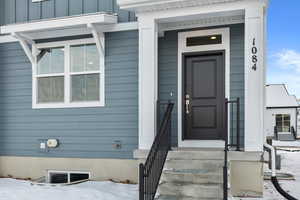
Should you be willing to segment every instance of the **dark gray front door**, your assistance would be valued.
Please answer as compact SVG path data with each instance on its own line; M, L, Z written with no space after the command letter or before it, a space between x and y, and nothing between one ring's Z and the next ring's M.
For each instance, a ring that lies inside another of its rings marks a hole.
M184 130L183 139L188 140L214 140L223 139L224 114L225 86L225 72L224 53L219 53L184 55L183 72L184 70L183 85L184 86L183 93L183 114Z

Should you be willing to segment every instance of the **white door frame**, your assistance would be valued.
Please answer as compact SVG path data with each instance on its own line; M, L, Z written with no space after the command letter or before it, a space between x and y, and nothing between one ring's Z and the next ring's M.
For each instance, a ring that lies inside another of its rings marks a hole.
M182 140L182 133L183 135L182 126L183 128L182 119L182 88L182 53L200 52L215 51L221 50L225 51L225 97L228 98L230 97L230 27L225 28L211 29L193 31L185 32L179 32L178 35L178 147L192 147L213 148L224 147L224 140ZM192 37L212 35L218 35L222 35L222 43L215 45L205 45L189 47L186 46L186 40L188 37ZM230 130L230 124L228 120L228 130ZM228 115L228 119L229 119L230 115Z

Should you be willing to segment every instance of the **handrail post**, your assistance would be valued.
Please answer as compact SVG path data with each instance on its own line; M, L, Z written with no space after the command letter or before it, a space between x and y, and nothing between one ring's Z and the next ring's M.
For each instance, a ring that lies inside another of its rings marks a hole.
M280 139L278 137L278 131L277 126L274 126L274 130L275 138L276 140Z
M145 200L144 197L144 164L141 163L139 166L139 200Z
M225 110L224 117L225 125L224 123L225 141L224 158L223 176L223 200L228 200L228 163L227 165L228 157L228 99L225 99Z
M170 131L171 127L171 121L172 120L168 121L168 134L167 132L168 136L168 142L167 140L168 150L171 150L171 140L170 142L171 138L171 129Z
M225 107L224 120L225 124L224 122L224 128L225 136L224 141L225 139L225 145L227 151L228 148L228 142L229 144L228 139L228 108L229 100L227 99L225 99Z
M160 125L160 103L159 102L161 101L157 100L156 103L156 124L157 122L156 127L156 131L155 135L158 134Z
M236 122L237 120L236 124L237 122L237 151L240 151L240 98L237 98L237 111L236 118L237 116Z
M168 149L169 150L171 150L172 140L172 112L169 119L169 130L168 137L169 135L168 141L168 146L169 144ZM169 101L169 105L171 102L172 101Z

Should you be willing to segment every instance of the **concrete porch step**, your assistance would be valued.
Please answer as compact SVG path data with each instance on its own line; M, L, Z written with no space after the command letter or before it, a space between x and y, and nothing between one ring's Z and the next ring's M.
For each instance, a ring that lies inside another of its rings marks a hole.
M204 198L210 199L208 198L215 199L220 199L223 193L222 184L203 184L183 183L175 183L167 182L165 183L160 183L158 193L161 195L168 196L172 196L190 198L195 198L199 199L202 198L206 199Z
M295 140L294 136L290 133L291 134L282 134L278 133L278 140L283 141L295 141Z
M194 160L192 157L187 163L187 160L174 159L174 158L172 159L168 159L165 164L165 168L168 169L184 170L189 169L207 169L209 173L210 172L218 172L223 167L224 163L224 161L222 160Z
M175 170L171 169L173 170L164 170L162 175L161 178L161 182L180 183L202 184L214 184L212 183L218 184L222 184L223 182L223 176L221 170L213 172L209 170L203 169L195 170Z
M172 195L168 196L164 195L159 196L156 200L222 200L222 198L200 198L184 197L180 197Z
M186 149L188 150L182 149L178 150L173 150L168 153L168 160L176 159L179 160L214 160L223 160L224 158L224 151L220 150L208 151L210 150L192 150Z

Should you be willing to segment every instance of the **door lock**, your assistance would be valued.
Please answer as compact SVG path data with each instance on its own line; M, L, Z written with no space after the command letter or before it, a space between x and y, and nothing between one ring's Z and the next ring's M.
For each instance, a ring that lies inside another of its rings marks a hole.
M190 95L186 94L185 102L186 108L186 114L189 114L190 112Z

